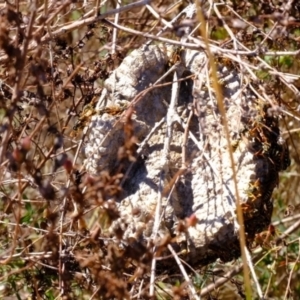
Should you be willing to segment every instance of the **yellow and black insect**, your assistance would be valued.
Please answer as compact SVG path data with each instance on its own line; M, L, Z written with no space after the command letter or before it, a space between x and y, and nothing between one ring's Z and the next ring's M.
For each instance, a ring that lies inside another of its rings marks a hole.
M247 190L246 189L246 193L250 201L253 202L255 201L262 196L261 192L261 188L260 181L258 178L256 181L251 181Z
M124 110L128 108L128 105L124 104L121 105L114 104L101 108L98 112L97 110L97 114L101 115L105 113L106 113L113 116L117 116L121 114Z
M237 70L237 65L232 59L227 56L216 56L216 61L218 65L226 66L227 68L232 70L233 69Z
M240 139L236 139L238 140L234 140L231 145L233 152L235 152L239 145L240 141Z
M113 104L102 108L98 110L94 108L96 104L95 104L93 100L92 102L84 106L84 107L76 123L75 124L71 133L71 137L76 137L79 132L85 128L90 121L92 116L96 115L102 115L106 113L113 116L117 116L121 114L128 106L124 104L125 105L119 105Z
M169 67L170 67L176 64L177 63L181 62L181 53L183 50L183 48L179 47L175 47L171 49L173 50L171 51L168 49L165 50L169 52L168 54L169 58L168 63Z
M82 130L83 130L90 120L93 115L95 115L96 112L94 106L96 106L92 103L88 103L90 104L85 105L77 121L74 126L72 131L70 135L72 137L76 137L78 133Z

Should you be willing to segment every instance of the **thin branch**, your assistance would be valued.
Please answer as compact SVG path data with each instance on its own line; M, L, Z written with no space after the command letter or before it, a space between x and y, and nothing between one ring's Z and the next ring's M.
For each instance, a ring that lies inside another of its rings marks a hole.
M168 248L169 250L172 254L183 276L190 290L193 297L193 299L199 300L201 299L198 295L196 290L193 284L184 267L180 259L177 254L174 250L172 246L169 243Z
M114 54L116 53L117 33L117 28L115 28L113 29L112 42L112 46L111 53ZM119 13L116 13L115 15L114 24L118 24L119 20ZM120 8L121 0L117 0L117 4L116 9L119 9Z
M242 211L240 204L241 202L239 189L238 189L236 168L233 155L233 152L230 135L226 113L222 95L219 84L218 84L216 67L213 56L211 52L206 30L205 27L205 20L201 11L199 7L198 11L198 15L201 22L201 26L200 27L202 36L206 45L209 60L212 71L213 81L213 85L216 95L217 102L220 113L222 117L222 121L225 132L225 136L227 141L228 149L230 160L233 181L236 199L237 218L239 226L239 234L242 258L245 263L246 259L246 255L245 250L246 246L244 226L244 219ZM249 300L251 297L251 289L250 280L246 264L244 264L244 271L245 285L247 297ZM236 218L235 213L233 216L235 221Z
M179 84L178 80L180 76L180 72L176 66L174 71L172 89L171 99L166 118L166 127L167 125L166 136L163 152L161 160L161 167L159 183L159 194L158 199L156 205L155 216L152 237L154 241L156 239L161 221L162 205L163 194L164 186L168 180L169 166L168 167L169 160L168 158L171 141L174 121L173 116L176 111L177 104L179 91ZM150 285L149 292L150 296L154 296L155 279L156 269L156 259L154 255L151 264L150 281ZM153 250L155 251L155 246Z
M300 258L300 238L298 238L298 255L295 261L294 263L293 261L293 266L290 271L288 280L285 294L284 299L284 300L288 299L289 295L291 291L290 289L292 277L297 265L299 264Z

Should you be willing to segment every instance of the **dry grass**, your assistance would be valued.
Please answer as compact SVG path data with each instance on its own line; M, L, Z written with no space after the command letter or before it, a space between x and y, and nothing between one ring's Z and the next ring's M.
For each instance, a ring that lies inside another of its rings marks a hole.
M181 27L179 20L171 26L169 22L187 6L187 1L153 1L152 7L160 16L159 20L142 0L140 6L131 7L127 1L119 14L117 1L33 1L20 1L10 4L0 4L0 106L1 134L0 157L1 168L0 191L0 294L3 299L13 296L17 299L133 299L193 299L195 295L213 299L237 299L244 298L243 278L239 261L226 265L216 263L200 268L184 265L167 270L160 270L155 280L155 295L149 295L150 269L153 256L153 245L124 242L121 248L114 240L122 241L122 229L111 234L110 225L119 215L115 199L121 191L120 184L123 174L122 166L136 154L129 113L125 128L127 141L119 153L119 166L114 173L104 172L97 176L91 176L85 173L83 162L83 128L89 120L81 114L85 105L94 106L101 92L103 82L129 52L152 38L158 39L158 33L167 25L161 37L180 44L177 34ZM243 64L248 75L260 80L261 89L256 91L281 114L284 137L288 140L292 162L291 167L282 174L279 187L274 195L274 224L257 236L256 245L251 249L256 273L262 290L268 299L296 299L300 291L299 278L299 229L300 225L299 188L299 92L299 65L300 7L296 1L289 1L285 7L277 1L261 1L233 1L236 5L205 5L210 47L212 53ZM168 249L169 241L165 241L160 250ZM200 36L195 35L200 45L205 46ZM197 45L192 38L185 46ZM252 286L254 296L258 287ZM196 27L198 19L190 25Z

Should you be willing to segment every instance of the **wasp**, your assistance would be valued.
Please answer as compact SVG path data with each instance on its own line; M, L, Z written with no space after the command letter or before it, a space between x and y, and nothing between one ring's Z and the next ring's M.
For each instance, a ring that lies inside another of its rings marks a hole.
M240 139L236 139L238 140L234 140L231 145L233 152L235 152L238 147L240 143Z
M286 208L284 214L285 218L286 217L293 215L295 208L293 205L289 204Z
M117 116L121 114L124 110L128 108L128 105L126 104L116 105L118 104L113 104L106 107L104 107L97 111L98 114L101 115L105 113L106 113L113 116Z
M270 224L267 230L263 231L262 232L255 235L255 239L254 240L255 244L260 246L264 248L271 248L273 240L276 234L276 230L274 226L271 224Z
M254 215L256 211L256 210L253 206L248 203L242 203L241 206L242 211L245 217L250 218L252 218Z
M90 102L83 107L82 112L81 112L77 121L74 126L72 131L70 135L73 139L74 136L75 138L81 129L82 131L90 120L92 116L96 113L95 107L96 103L96 99L98 99L98 97L94 97Z
M71 133L71 137L76 137L78 131L84 129L84 128L87 124L91 118L95 113L94 105L92 104L89 104L85 105L78 119L73 128L73 130Z
M181 53L183 49L180 47L174 47L176 48L172 48L172 50L166 49L166 51L170 51L172 53L169 53L169 57L168 64L170 68L172 66L179 62L181 62Z
M237 69L236 66L232 60L228 57L225 56L221 57L223 56L219 56L217 57L216 58L216 62L221 65L227 67L229 69L235 69L235 70Z
M260 181L258 178L255 182L250 182L249 185L248 189L245 192L251 202L254 202L263 195L261 193L261 188Z

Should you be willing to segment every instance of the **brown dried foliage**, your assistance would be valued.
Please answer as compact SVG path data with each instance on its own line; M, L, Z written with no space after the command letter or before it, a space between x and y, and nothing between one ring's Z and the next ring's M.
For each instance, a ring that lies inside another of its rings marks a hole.
M0 6L0 95L1 141L0 150L1 174L0 193L1 197L0 228L1 239L0 254L1 297L15 295L24 299L29 296L33 299L77 299L87 297L95 299L129 299L139 294L140 299L149 299L148 286L142 283L148 279L153 247L136 240L123 240L123 230L121 226L109 232L110 224L119 217L116 199L121 190L120 183L124 175L124 167L136 159L136 145L128 112L124 128L126 139L124 146L119 151L119 165L113 173L104 172L95 177L84 173L81 150L82 130L90 117L82 114L86 105L94 106L101 91L102 83L119 64L129 51L138 47L146 41L142 37L120 32L117 39L116 51L112 51L112 30L103 19L85 24L80 23L83 17L97 15L98 1L87 1L87 6L81 1L15 1L16 5L7 2ZM232 1L232 9L222 8L223 21L216 16L206 18L213 38L219 34L224 22L230 21L233 32L241 37L241 42L252 49L259 49L263 52L269 49L277 50L299 48L299 39L295 33L299 28L299 4L295 4L286 18L278 17L280 1L238 1ZM124 26L143 32L156 33L163 27L144 6L120 15L120 23ZM169 282L157 288L161 299L189 299L187 289L180 275L173 272L171 278L160 277L160 282ZM297 101L276 77L269 81L270 90L274 88L278 103L284 103L292 110L299 105ZM171 1L155 1L155 7L165 19L170 20L187 4L183 2L175 7ZM284 34L276 32L261 46L255 47L262 39L262 32L270 26L269 22L278 22ZM294 161L299 165L298 144L298 130L290 135L291 154ZM257 236L256 242L270 247L273 233L265 232ZM249 32L243 23L239 23L232 10L257 27L257 31ZM211 265L200 272L214 281L219 275L210 271ZM176 39L179 23L164 35ZM241 282L233 279L231 283L242 296ZM108 11L116 7L112 0L103 10ZM217 292L208 299L221 299L221 294ZM292 191L284 191L287 198L295 196ZM226 47L228 40L225 36L220 43ZM298 188L296 179L289 186ZM288 260L297 261L293 252ZM166 250L169 239L159 251ZM257 64L255 55L248 60ZM294 205L294 214L299 210L299 205ZM115 240L121 241L122 247L116 245ZM114 15L105 18L112 22ZM292 170L299 171L296 164ZM282 200L284 209L288 204ZM199 289L205 281L200 280ZM69 24L75 25L69 30ZM292 38L286 33L293 33ZM170 290L167 284L172 284Z

